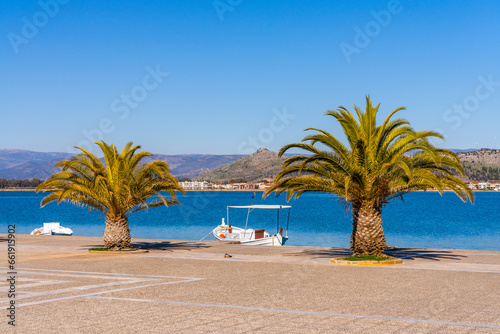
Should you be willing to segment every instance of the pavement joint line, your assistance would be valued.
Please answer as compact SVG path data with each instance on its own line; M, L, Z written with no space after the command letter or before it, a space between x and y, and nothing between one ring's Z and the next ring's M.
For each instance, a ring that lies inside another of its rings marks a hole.
M288 313L310 315L318 315L342 317L361 318L384 320L388 320L409 322L428 323L444 325L449 325L473 327L496 328L500 329L500 325L480 324L456 322L433 320L391 317L367 315L362 315L313 311L281 309L245 306L201 303L187 302L159 300L137 299L131 298L111 297L92 295L88 298L130 301L156 303L191 306L210 307L215 307L235 309L253 310L262 311Z
M34 292L29 296L18 298L15 300L20 300L40 298L52 296L57 295L74 293L80 291L97 289L101 289L119 286L124 285L139 284L151 281L130 281L128 282L118 283L114 284L110 284L79 286L71 288L65 289L61 291L49 293L38 293ZM10 299L0 299L0 303L8 303Z
M500 252L498 252L498 254L491 253L491 254L468 253L450 252L451 253L445 252L422 252L420 253L414 253L414 255L410 255L410 257L414 256L425 255L448 255L452 256L454 255L473 256L500 256ZM391 251L389 252L398 253L397 251L396 251Z
M45 280L39 279L41 280L36 280L39 282L31 283L17 284L16 286L16 290L19 289L23 289L42 286L58 284L65 283L73 283L76 281L62 280ZM33 280L28 280L31 281L35 281ZM0 291L4 291L2 290L0 290Z
M193 278L191 279L187 279L183 280L166 282L146 285L137 286L119 289L98 292L79 295L70 296L41 301L22 304L17 305L16 307L21 307L41 304L58 301L78 298L82 297L86 297L95 296L101 294L125 291L134 289L150 287L164 285L196 281L203 280L203 278ZM27 299L26 297L21 299Z
M29 275L41 275L64 276L69 276L87 279L103 279L116 280L107 283L97 284L91 284L83 285L52 291L51 293L26 291L27 295L16 299L21 300L40 298L64 294L76 293L80 291L98 289L102 289L119 286L137 284L141 285L123 289L124 290L140 288L153 285L144 285L144 283L159 282L155 285L170 284L170 282L161 282L170 279L177 279L180 277L170 276L136 275L116 273L118 274L110 276L105 273L74 271L39 269L33 271L29 268L17 268L20 270L16 276L27 277L27 281L35 281L35 283L27 283L26 286L18 286L21 288L34 287L40 285L71 283L76 281L58 280L49 280L29 277ZM199 280L203 278L191 278L181 278L181 280L173 282L185 282ZM9 301L6 299L0 299L1 304ZM122 289L118 289L113 291L121 291ZM102 291L101 293L105 293L109 291ZM25 303L18 306L26 305ZM50 300L41 302L49 302ZM119 280L122 282L115 282Z
M156 258L179 259L186 260L199 260L216 261L237 262L260 262L256 260L254 261L250 261L247 259L224 258L206 258L200 257L180 256L179 256L157 255L144 255L141 257Z
M279 259L276 261L270 261L262 260L261 255L257 255L253 260L249 255L243 254L247 256L241 259L235 258L228 259L226 258L211 258L187 256L170 256L170 252L169 254L158 255L150 254L141 256L144 257L160 258L171 259L193 260L208 261L244 262L256 262L261 263L280 262L288 264L315 265L332 265L329 261L320 261L294 260L296 259L282 261L284 259L280 257L266 256L270 259ZM376 267L396 269L412 269L425 270L446 271L469 272L487 273L500 274L500 270L493 270L469 269L464 267L478 266L489 267L500 267L500 265L477 263L464 263L444 262L443 265L454 265L463 268L447 268L425 267L424 264L433 264L436 262L426 261L422 261L420 265L413 263L406 263L389 266L378 266ZM403 259L407 257L399 257Z
M197 257L189 255L173 256L171 252L167 254L154 254L142 255L142 257L156 258L190 260L215 261L238 262L249 262L270 263L274 263L279 262L287 264L312 265L331 265L329 259L325 258L317 257L306 259L302 259L291 257L275 256L263 255L241 254L234 254L232 258L221 258ZM216 255L221 255L223 254L217 253L210 253Z
M54 273L36 272L27 270L22 272L22 275L15 275L17 276L21 276L25 277L31 275L40 275L53 276L74 277L78 277L93 278L104 279L125 280L131 280L131 276L134 276L136 279L135 275L131 275L123 277L119 276L115 276L95 275L96 274L89 275L85 275L69 273ZM148 279L145 276L144 279ZM155 279L155 278L149 278L151 279ZM143 277L139 277L137 278L142 278ZM156 279L160 279L161 278L157 278ZM20 269L23 270L25 269Z
M401 264L403 265L383 266L379 266L376 268L387 269L402 269L423 270L445 271L464 272L486 273L491 274L500 274L500 270L476 270L470 269L464 270L464 269L442 268L431 268L427 267L411 266L405 266L405 264Z
M32 294L35 292L28 291L24 291L16 290L16 293L23 294ZM10 291L8 290L0 290L0 292L8 293ZM19 300L19 298L15 299L18 300Z
M398 252L390 252L396 257L397 257L401 259L413 258L426 255L439 255L441 253L431 252L416 253L404 256L397 256ZM457 255L466 256L500 256L500 254L484 254L464 253L452 253L448 254L447 252L440 255L442 255L446 255L453 256Z
M452 263L447 263L449 264L461 266L465 266L478 265L491 266L496 267L500 267L500 265L498 264L490 264L474 263L465 263L467 262L462 263L458 263L450 262Z
M457 255L474 256L500 256L500 251L499 254L485 254L469 253L450 253L453 255Z
M170 278L189 279L193 279L193 277L168 276L150 275L129 274L119 273L112 273L94 272L76 271L64 270L48 269L26 268L22 268L18 267L20 268L15 268L21 270L35 271L54 272L68 273L93 274L107 275L116 276L129 276L140 277L163 278ZM0 267L0 268L5 269L10 269L7 267ZM21 275L17 275L15 276L19 276ZM199 278L202 279L204 278Z

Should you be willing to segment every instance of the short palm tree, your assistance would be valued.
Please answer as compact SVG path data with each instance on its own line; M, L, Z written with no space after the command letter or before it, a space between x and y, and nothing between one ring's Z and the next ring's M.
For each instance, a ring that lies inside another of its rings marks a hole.
M347 201L351 208L353 225L350 248L354 255L382 255L386 248L386 242L382 222L381 212L384 205L393 199L400 198L407 193L420 190L435 189L441 193L446 189L454 191L463 201L474 200L474 194L464 182L453 174L457 172L463 176L463 170L456 154L448 150L437 148L428 140L433 137L443 139L442 135L433 131L415 131L406 119L393 119L394 114L405 108L397 108L379 125L375 122L380 104L374 107L367 96L365 112L353 105L357 118L348 110L341 106L336 111L326 111L326 115L333 116L340 124L347 140L347 146L327 131L314 128L307 128L315 133L305 137L301 143L293 143L280 148L280 156L290 149L298 148L306 151L310 154L293 156L284 161L281 172L276 176L273 186L266 190L264 197L275 191L277 196L286 191L288 200L307 192L321 192L337 194ZM315 145L321 143L326 150L322 150Z
M51 176L44 182L37 187L37 191L50 192L41 202L42 207L51 202L56 202L68 201L72 203L101 211L105 214L104 245L109 249L121 249L130 247L131 238L128 223L128 216L132 213L145 209L161 206L168 206L177 204L176 191L185 192L175 177L171 175L168 165L165 161L158 160L147 163L140 163L143 158L153 155L148 152L136 152L141 146L129 142L120 154L114 144L108 145L103 141L95 142L100 148L104 156L104 163L92 153L81 148L76 147L83 152L66 160L56 163L54 167L61 167L61 171ZM169 199L161 195L161 190L166 192L170 195Z

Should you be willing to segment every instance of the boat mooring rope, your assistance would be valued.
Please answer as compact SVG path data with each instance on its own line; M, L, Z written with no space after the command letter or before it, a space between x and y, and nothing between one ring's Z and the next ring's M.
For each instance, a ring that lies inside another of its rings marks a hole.
M210 231L208 234L198 241L202 241L203 240L210 235L213 231Z

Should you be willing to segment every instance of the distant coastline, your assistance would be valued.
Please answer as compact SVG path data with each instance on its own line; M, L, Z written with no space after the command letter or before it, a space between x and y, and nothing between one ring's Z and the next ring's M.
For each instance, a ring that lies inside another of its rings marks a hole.
M36 189L34 188L0 188L0 191L36 191Z
M229 191L238 192L263 192L266 190L262 189L185 189L186 192L196 192L205 191L216 192L220 191L225 192ZM2 188L1 187L0 192L26 191L30 191L34 192L37 190L34 188ZM474 189L473 192L496 192L500 193L500 191L492 190L482 190ZM419 190L415 192L437 192L437 190ZM444 192L448 192L452 190L444 190Z
M243 191L250 192L262 192L265 190L261 189L187 189L184 191L189 192L210 191L215 191L213 192L222 191L238 191L245 192ZM8 192L11 191L31 191L35 192L37 190L34 188L1 188L0 191Z

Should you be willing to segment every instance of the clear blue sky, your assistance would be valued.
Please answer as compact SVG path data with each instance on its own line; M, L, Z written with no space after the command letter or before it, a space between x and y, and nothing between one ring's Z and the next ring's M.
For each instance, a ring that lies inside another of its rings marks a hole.
M0 104L2 119L0 147L47 151L63 151L101 135L104 140L121 145L131 140L153 153L176 154L200 153L221 154L249 153L261 145L275 151L285 144L302 140L305 127L319 127L341 136L339 128L323 111L340 106L362 105L368 93L376 103L381 102L382 117L398 106L406 106L408 110L401 114L418 130L439 129L448 137L440 146L450 148L494 147L496 139L500 142L500 3L496 1L269 1L229 0L211 1L134 1L20 0L1 2L0 7Z

